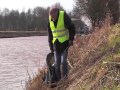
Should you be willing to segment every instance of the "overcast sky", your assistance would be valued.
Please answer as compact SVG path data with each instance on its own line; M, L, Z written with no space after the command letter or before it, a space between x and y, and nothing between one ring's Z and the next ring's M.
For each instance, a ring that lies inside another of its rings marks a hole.
M57 2L59 2L66 10L70 10L69 11L73 9L74 1L75 0L0 0L0 9L7 8L11 10L11 9L18 10L20 11L24 9L27 10L29 8L33 9L34 8L38 6L45 7L51 6L52 5Z

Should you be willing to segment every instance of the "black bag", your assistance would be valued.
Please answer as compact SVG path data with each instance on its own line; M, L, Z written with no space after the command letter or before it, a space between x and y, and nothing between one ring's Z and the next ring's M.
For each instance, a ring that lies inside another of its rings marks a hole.
M45 80L44 78L45 83L50 84L58 82L57 81L57 77L55 72L55 68L56 67L53 66L49 67L49 68L46 74L45 75Z
M48 69L43 78L43 81L48 85L51 87L55 87L57 85L55 85L57 82L57 76L55 72L55 66L53 65L54 61L53 58L54 60L53 56L54 58L54 54L53 53L49 53L47 56L46 61L48 68ZM51 64L51 62L52 62L52 63Z

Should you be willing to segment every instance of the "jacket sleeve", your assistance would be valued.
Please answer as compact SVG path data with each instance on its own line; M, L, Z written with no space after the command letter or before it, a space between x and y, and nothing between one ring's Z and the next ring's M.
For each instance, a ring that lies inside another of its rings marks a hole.
M48 31L48 41L50 49L51 50L53 51L53 46L52 39L53 41L53 36L51 31L49 21L48 23L48 29L47 27Z
M74 40L75 32L75 27L70 18L67 14L68 13L64 13L64 19L65 27L68 29L69 33L69 39L73 41Z

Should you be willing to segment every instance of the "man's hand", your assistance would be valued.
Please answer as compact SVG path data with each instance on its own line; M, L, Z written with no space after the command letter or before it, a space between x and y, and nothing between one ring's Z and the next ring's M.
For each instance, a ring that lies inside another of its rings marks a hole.
M54 50L51 50L51 53L54 53Z
M71 40L69 40L69 46L72 46L73 45L73 41Z

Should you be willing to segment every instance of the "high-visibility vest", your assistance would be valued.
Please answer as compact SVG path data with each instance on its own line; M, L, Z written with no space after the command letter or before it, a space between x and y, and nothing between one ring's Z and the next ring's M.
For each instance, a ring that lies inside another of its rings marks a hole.
M50 26L52 32L53 38L52 42L53 44L56 40L57 38L61 44L62 43L69 39L69 35L68 31L65 27L64 22L64 11L59 11L59 15L57 23L57 24L56 28L53 21L51 21L51 16L49 16L49 20Z

